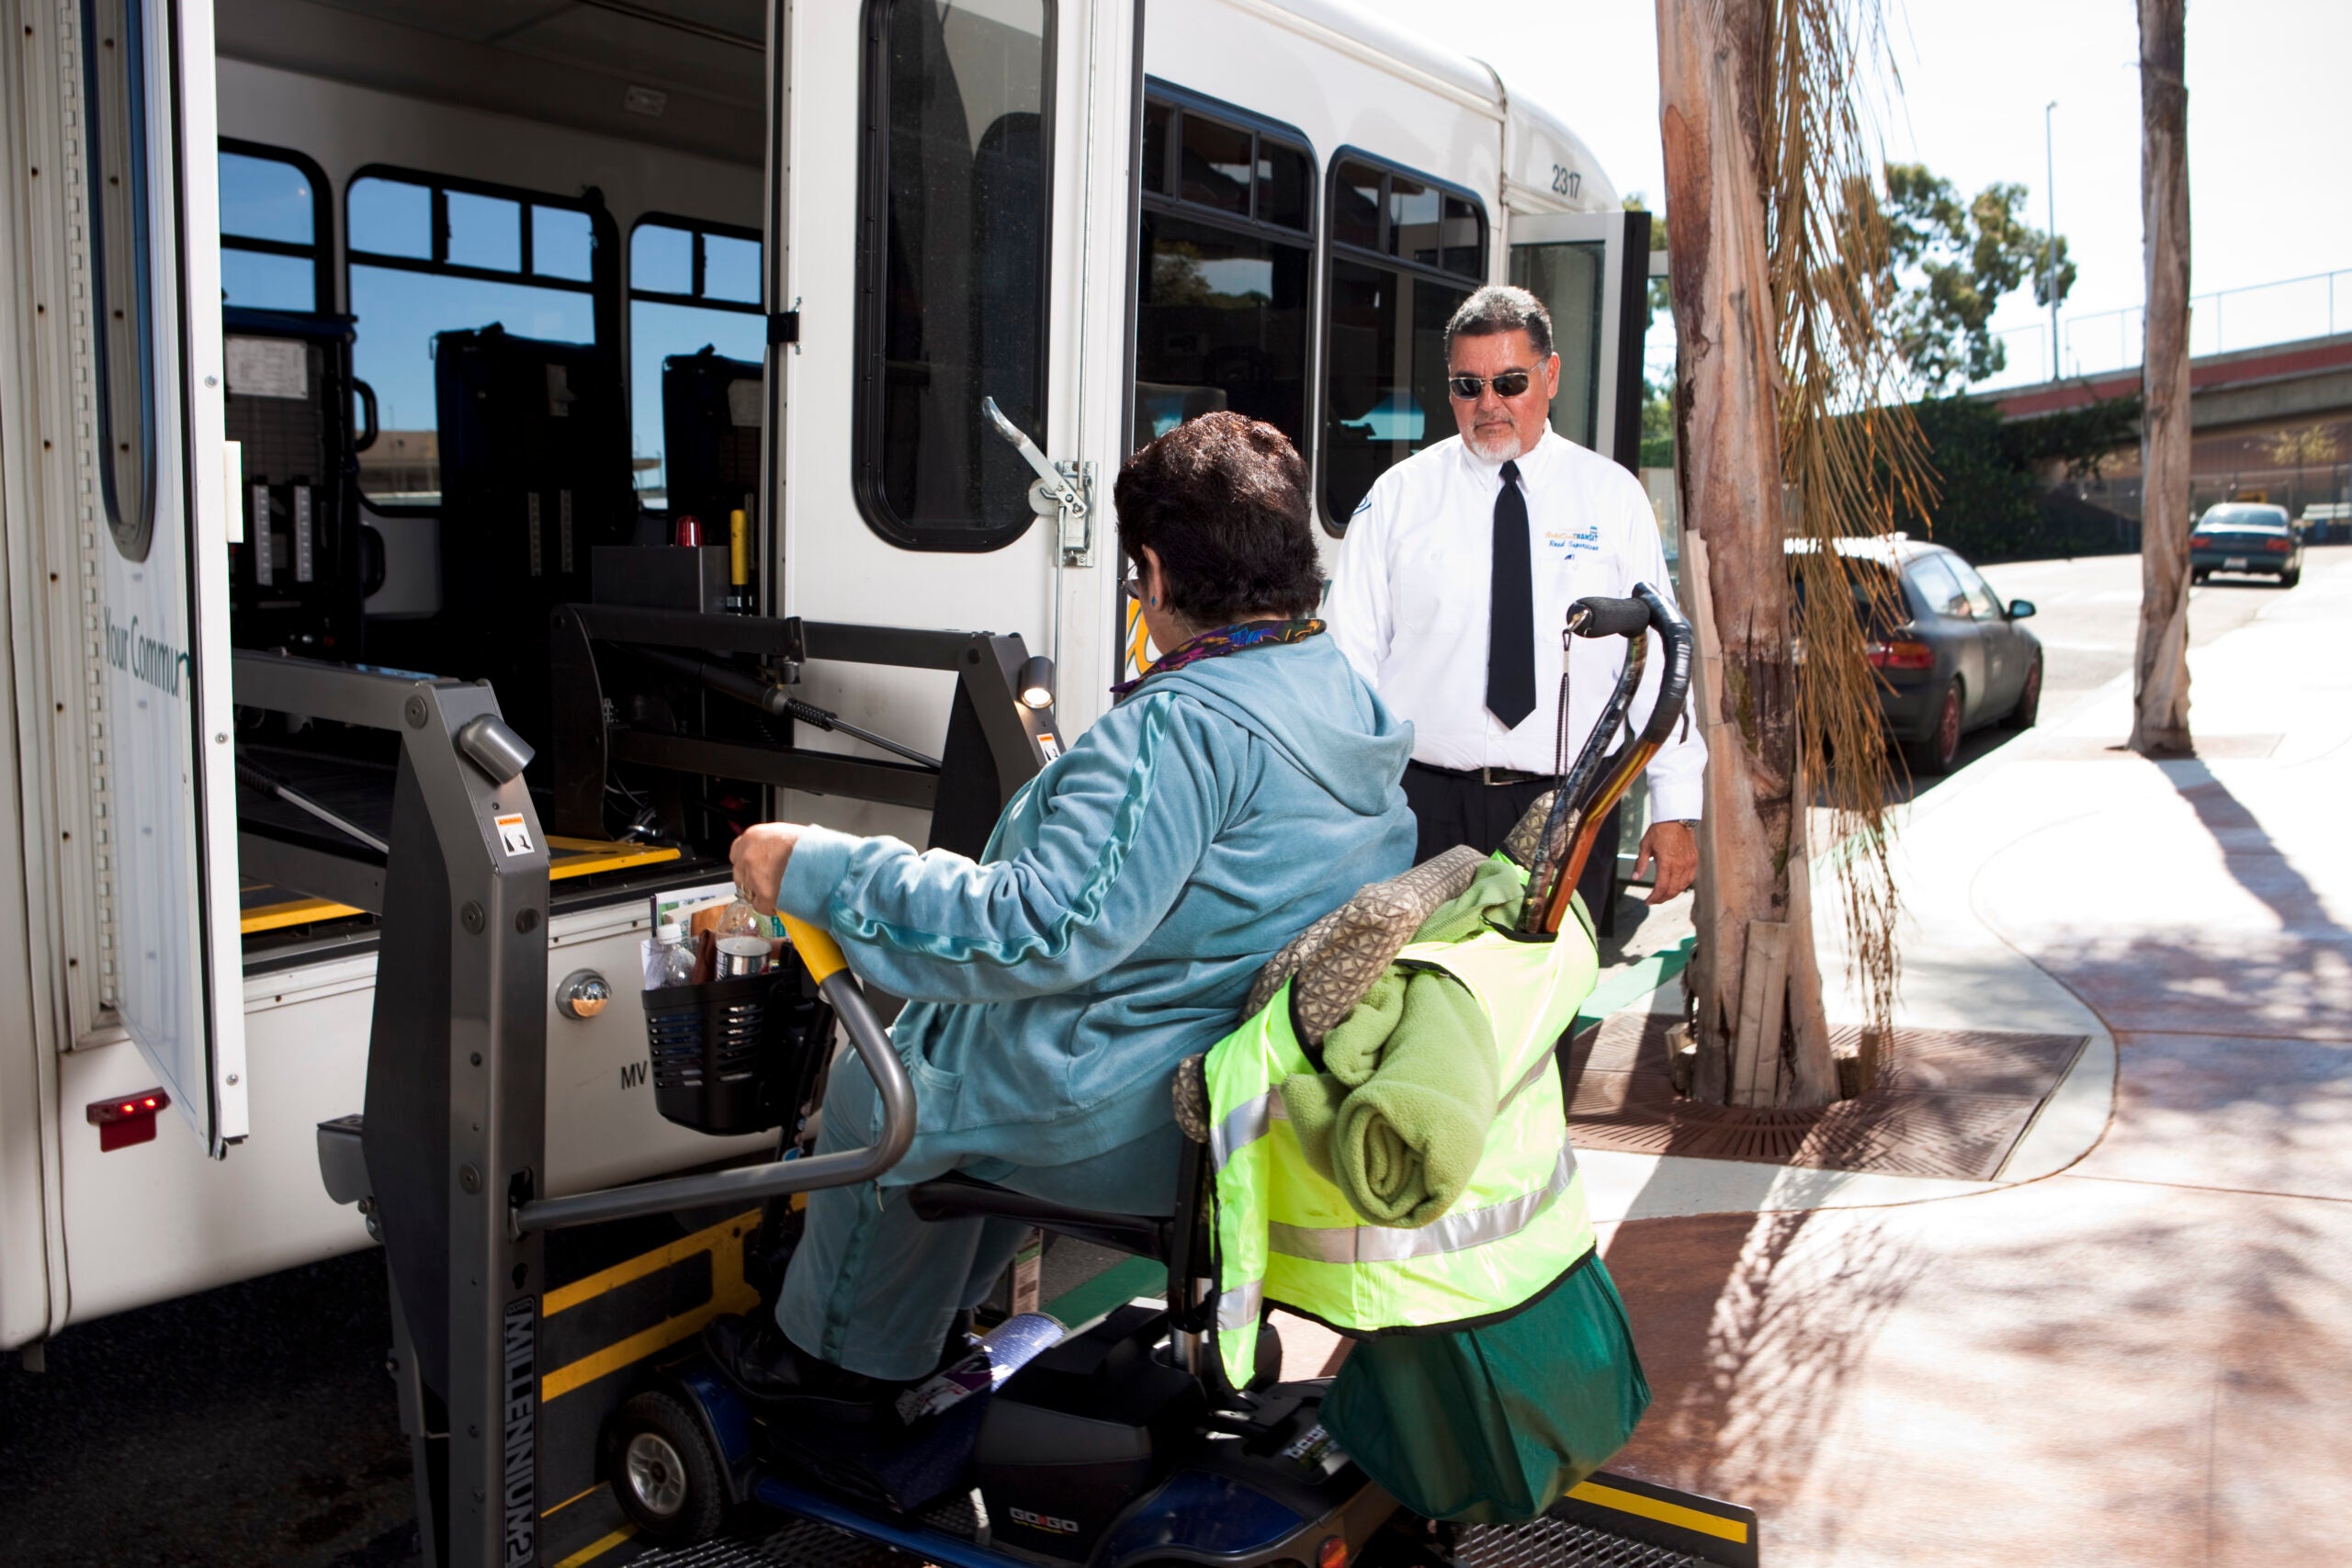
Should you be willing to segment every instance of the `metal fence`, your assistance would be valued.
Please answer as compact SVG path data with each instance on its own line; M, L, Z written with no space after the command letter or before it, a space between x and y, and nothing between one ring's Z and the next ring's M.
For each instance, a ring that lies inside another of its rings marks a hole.
M2190 354L2196 357L2352 332L2352 267L2194 296L2191 299ZM2144 333L2144 309L2133 308L2060 317L2062 378L2105 375L2139 367ZM2007 350L2004 371L1973 386L1971 390L1987 390L2035 384L2050 378L2049 323L2036 322L1996 333Z

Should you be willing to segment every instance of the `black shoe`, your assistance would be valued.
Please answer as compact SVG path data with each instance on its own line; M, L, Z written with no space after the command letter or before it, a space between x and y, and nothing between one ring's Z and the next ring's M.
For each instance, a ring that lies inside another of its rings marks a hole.
M771 1317L763 1314L757 1318L726 1314L708 1322L701 1332L705 1348L726 1379L750 1399L763 1403L792 1402L824 1418L865 1425L878 1419L895 1419L894 1401L910 1385L855 1373L812 1356L794 1345Z

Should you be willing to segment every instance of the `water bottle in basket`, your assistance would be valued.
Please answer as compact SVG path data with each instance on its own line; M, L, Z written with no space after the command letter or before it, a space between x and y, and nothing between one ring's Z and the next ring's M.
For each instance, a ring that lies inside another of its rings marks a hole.
M656 1108L665 1119L716 1135L748 1134L790 1123L807 1101L831 1052L833 1032L832 1010L821 999L795 950L764 934L764 920L740 900L736 906L763 926L762 934L728 931L729 909L718 931L718 978L646 992L644 1007ZM729 941L744 943L734 954L737 970L729 974Z
M774 937L769 919L760 915L740 893L722 913L716 930L717 970L718 978L736 978L763 973L769 968Z

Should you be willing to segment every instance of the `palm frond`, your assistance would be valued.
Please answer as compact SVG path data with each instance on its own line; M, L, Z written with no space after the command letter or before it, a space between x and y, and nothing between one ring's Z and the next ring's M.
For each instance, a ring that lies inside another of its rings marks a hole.
M1893 574L1871 569L1838 541L1885 538L1902 515L1930 513L1935 483L1926 447L1904 394L1902 364L1894 349L1892 237L1877 190L1882 161L1872 111L1877 94L1900 90L1878 0L1770 0L1772 69L1762 73L1758 117L1781 367L1781 446L1789 515L1801 596L1795 628L1803 648L1796 703L1804 799L1830 809L1850 977L1874 1026L1889 1028L1900 974L1889 813L1896 773L1880 717L1879 680L1866 651L1871 625L1893 626L1905 618Z

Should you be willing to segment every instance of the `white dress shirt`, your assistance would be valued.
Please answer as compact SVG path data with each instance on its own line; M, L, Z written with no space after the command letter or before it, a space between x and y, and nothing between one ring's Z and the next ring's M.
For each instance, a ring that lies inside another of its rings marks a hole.
M1588 595L1629 596L1635 582L1648 582L1670 602L1674 596L1654 513L1641 483L1624 468L1547 429L1536 447L1516 459L1528 512L1534 614L1536 705L1518 727L1507 728L1486 706L1493 517L1502 466L1476 456L1457 435L1391 467L1376 480L1351 520L1323 615L1339 647L1395 714L1415 725L1413 758L1426 764L1464 771L1487 767L1550 773L1556 764L1560 641L1566 611ZM1651 820L1694 819L1701 814L1704 746L1697 722L1678 725L1648 767ZM1624 642L1610 638L1573 638L1568 756L1573 761L1623 670ZM1630 715L1636 731L1654 706L1662 662L1656 645Z

